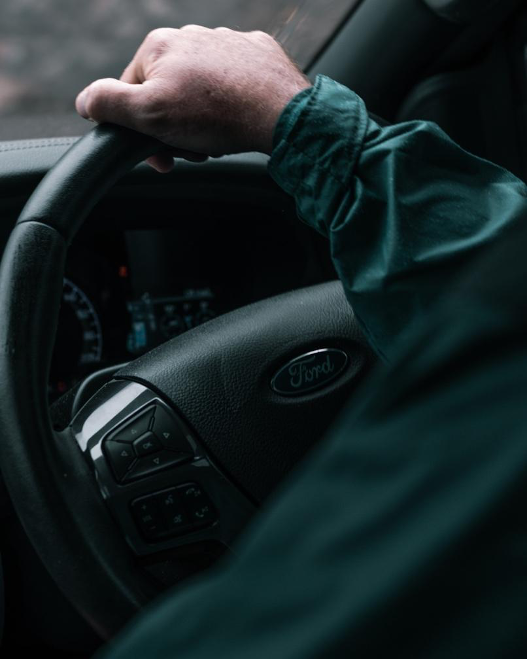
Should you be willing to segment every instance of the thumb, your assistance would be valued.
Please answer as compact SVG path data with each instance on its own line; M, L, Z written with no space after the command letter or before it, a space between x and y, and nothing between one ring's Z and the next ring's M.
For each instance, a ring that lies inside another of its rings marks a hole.
M139 111L145 90L140 84L130 84L111 78L96 80L87 87L77 96L75 104L77 112L84 118L93 120L99 123L110 122L138 130L138 120L141 114Z

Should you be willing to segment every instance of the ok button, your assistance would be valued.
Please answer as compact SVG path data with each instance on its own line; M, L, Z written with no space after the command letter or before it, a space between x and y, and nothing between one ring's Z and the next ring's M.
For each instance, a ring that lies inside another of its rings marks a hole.
M158 451L164 448L162 444L152 432L147 432L135 441L134 440L133 446L137 456L142 457Z

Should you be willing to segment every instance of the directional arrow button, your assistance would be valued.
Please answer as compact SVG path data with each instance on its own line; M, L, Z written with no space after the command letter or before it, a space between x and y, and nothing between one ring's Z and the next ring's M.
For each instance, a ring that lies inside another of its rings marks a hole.
M116 442L112 440L107 440L104 444L105 453L111 465L113 471L118 481L122 479L126 473L133 464L135 460L135 454L133 449L130 445L120 442Z
M152 454L138 459L131 470L126 475L125 481L130 481L139 478L148 476L156 472L189 460L189 455L181 452L162 450Z
M154 423L152 429L155 434L160 440L165 448L172 451L193 454L192 448L187 440L183 431L175 417L171 414L163 407L157 405L155 411Z

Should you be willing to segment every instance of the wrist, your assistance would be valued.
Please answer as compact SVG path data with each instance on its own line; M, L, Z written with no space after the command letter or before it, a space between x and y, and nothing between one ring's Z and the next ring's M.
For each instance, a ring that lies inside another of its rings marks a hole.
M313 83L303 76L299 81L285 89L283 89L273 95L270 94L268 101L267 110L262 125L263 126L257 150L267 154L271 155L273 149L275 132L277 126L282 115L293 99L303 92L311 88Z

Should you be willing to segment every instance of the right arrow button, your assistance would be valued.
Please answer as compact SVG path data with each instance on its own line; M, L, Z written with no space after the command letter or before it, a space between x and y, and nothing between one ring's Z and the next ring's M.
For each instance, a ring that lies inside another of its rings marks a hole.
M193 451L184 434L177 422L165 409L158 405L155 410L155 416L154 423L152 430L164 446L167 449L188 454L193 456Z

